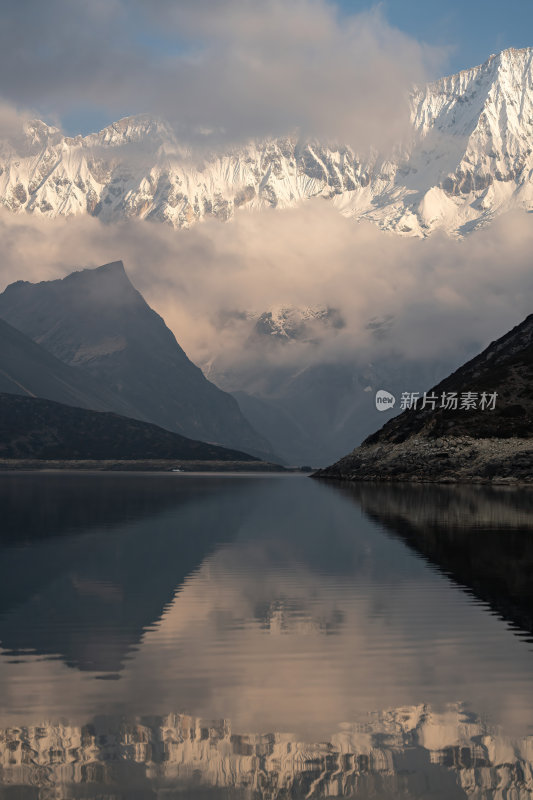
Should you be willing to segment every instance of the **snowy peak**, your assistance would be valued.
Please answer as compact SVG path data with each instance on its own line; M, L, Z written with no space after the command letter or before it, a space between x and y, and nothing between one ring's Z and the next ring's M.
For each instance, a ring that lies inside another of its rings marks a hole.
M427 143L440 146L441 152L446 138L453 139L449 153L457 158L457 163L448 164L456 174L462 166L464 175L477 167L485 178L485 182L491 182L487 175L502 181L515 178L516 169L509 175L510 160L518 159L518 166L524 165L533 131L533 50L512 50L491 57L481 66L440 80L413 96L413 122L421 140L426 140L425 153L429 150ZM449 181L443 187L451 193L463 192L474 187ZM483 184L484 180L478 180L478 189ZM454 144L460 152L453 153Z
M521 50L510 49L489 57L482 65L439 79L414 93L415 126L424 132L435 125L442 130L444 119L450 128L457 124L456 113L460 114L462 122L468 123L469 119L477 120L485 105L501 96L510 100L513 105L516 99L526 99L531 89L533 49L528 48ZM418 116L417 111L425 112L422 116Z
M163 120L143 114L123 118L98 132L84 137L77 137L71 141L79 142L86 147L99 146L118 147L130 144L148 143L151 149L165 143L176 145L175 137L170 125Z
M489 222L497 215L511 209L533 210L533 48L511 49L490 57L485 63L439 80L411 93L412 130L409 143L399 144L395 157L355 154L350 148L299 140L296 136L260 141L199 157L183 146L168 122L145 115L127 117L89 136L65 137L56 129L35 120L25 126L25 143L14 153L12 143L0 142L0 203L12 211L53 217L88 213L110 223L129 218L151 219L184 229L211 216L226 222L242 209L289 208L319 196L352 220L367 219L383 229L411 236L427 236L437 229L459 237Z
M23 129L25 135L30 146L38 146L42 147L50 144L59 143L63 138L60 129L50 126L38 119L28 121L24 124Z
M254 322L253 335L262 337L266 336L276 341L284 342L295 341L303 341L308 342L325 334L326 330L342 328L345 323L338 309L326 307L312 307L300 308L292 306L279 306L259 314L253 312L247 316Z
M411 195L408 212L412 226L404 231L423 235L440 226L450 233L465 234L492 219L499 213L514 208L533 209L531 142L533 134L533 49L522 50L507 50L492 56L482 65L439 80L414 93L412 99L413 142L411 151L404 164L399 163L396 184L402 183Z

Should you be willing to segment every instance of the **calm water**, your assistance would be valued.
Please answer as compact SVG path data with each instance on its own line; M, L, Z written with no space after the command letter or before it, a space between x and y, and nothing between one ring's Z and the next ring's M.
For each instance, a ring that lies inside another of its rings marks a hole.
M319 798L533 798L533 495L527 491L478 487L368 486L340 487L298 477L88 474L0 474L0 798Z

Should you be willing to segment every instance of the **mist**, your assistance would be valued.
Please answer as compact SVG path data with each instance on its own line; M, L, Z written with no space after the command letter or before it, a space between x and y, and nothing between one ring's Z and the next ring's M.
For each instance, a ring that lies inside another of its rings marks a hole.
M69 120L67 133L77 135L76 120L93 116L111 123L121 117L144 112L164 117L172 123L180 140L197 147L239 143L254 137L278 136L297 131L302 135L350 145L358 150L391 148L408 130L408 95L413 86L436 76L443 67L447 53L444 48L429 47L390 25L380 8L343 16L335 5L322 0L265 0L261 4L250 0L202 0L198 2L158 0L147 5L134 0L73 4L63 0L51 0L46 5L32 4L33 24L28 27L26 9L13 0L3 3L3 23L0 32L0 115L10 119L19 107L33 109L35 114L60 127L63 119Z
M389 356L421 360L446 359L458 364L521 321L531 311L533 291L530 254L533 250L532 216L518 213L504 216L462 241L437 234L424 240L403 237L345 219L319 199L298 209L257 213L240 211L231 224L210 220L184 232L163 225L136 220L109 227L90 217L49 220L1 212L0 230L4 247L0 275L1 288L18 279L37 281L59 278L74 270L122 259L132 282L167 323L191 359L203 366L217 362L220 371L260 363L298 367L357 359L367 361ZM315 327L309 338L277 344L271 338L252 336L258 314L282 307L336 309L341 325Z

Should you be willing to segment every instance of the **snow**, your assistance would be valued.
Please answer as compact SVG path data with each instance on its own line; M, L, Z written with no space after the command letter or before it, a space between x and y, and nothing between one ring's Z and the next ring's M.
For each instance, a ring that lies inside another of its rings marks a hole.
M0 203L12 211L50 217L92 214L109 223L131 217L155 219L177 228L187 228L210 216L229 221L241 209L289 208L318 196L353 220L365 220L404 236L427 236L438 229L459 237L511 209L533 210L533 48L510 49L491 57L482 65L436 81L412 92L412 134L409 146L398 147L395 158L383 159L377 153L364 157L347 148L330 147L317 142L301 142L294 136L256 142L203 157L201 163L178 141L168 122L145 115L127 117L90 136L64 137L60 131L36 120L25 126L25 141L15 153L11 143L0 141Z

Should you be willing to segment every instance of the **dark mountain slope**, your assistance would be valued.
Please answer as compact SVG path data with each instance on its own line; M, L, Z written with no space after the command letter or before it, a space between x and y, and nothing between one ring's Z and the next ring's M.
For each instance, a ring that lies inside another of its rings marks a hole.
M8 392L32 397L36 396L71 405L98 410L112 410L126 415L134 411L128 404L103 386L89 374L84 371L65 364L31 339L0 319L0 392Z
M409 409L389 421L377 432L366 439L361 446L332 466L318 472L316 476L363 480L467 480L478 479L533 480L533 315L529 315L525 320L428 392L436 398L435 408L430 404ZM475 396L475 408L460 407L468 392ZM458 408L442 407L443 394L448 403L451 395L457 395ZM494 393L496 397L494 408L489 404L482 408L482 396L487 402Z
M107 412L100 412L77 408L41 399L9 394L0 394L0 458L17 459L102 459L116 460L173 459L237 461L255 461L253 457L248 454L185 438L154 425Z
M76 272L63 279L35 284L20 281L9 286L0 297L0 317L13 325L68 365L83 368L119 396L133 409L132 416L161 426L189 437L247 450L262 455L273 456L271 447L251 426L241 412L235 399L208 381L199 368L190 361L161 317L151 309L126 276L122 262L115 262L96 269Z

